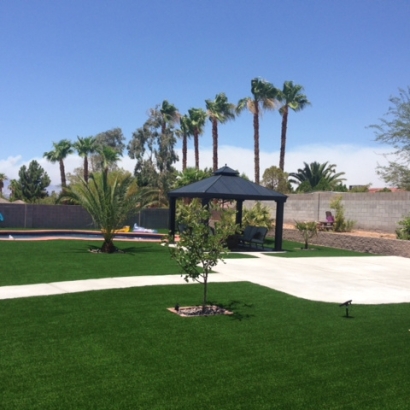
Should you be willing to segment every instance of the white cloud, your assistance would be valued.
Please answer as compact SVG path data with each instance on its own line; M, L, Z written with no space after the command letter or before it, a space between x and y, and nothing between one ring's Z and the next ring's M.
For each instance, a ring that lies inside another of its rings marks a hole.
M315 145L302 146L287 151L285 161L285 171L290 172L296 172L298 168L303 167L303 162L309 163L315 161L322 163L327 161L331 164L336 164L336 172L345 172L346 185L358 185L371 183L373 187L384 187L385 183L378 177L375 170L378 163L387 164L383 156L385 150L378 148L373 148L351 145ZM224 145L220 147L218 152L219 166L227 165L232 168L246 174L252 180L254 176L254 157L253 150ZM26 161L19 155L5 159L0 159L0 173L5 173L9 179L18 179L18 172L21 166L29 164L33 160L38 161L48 174L51 180L51 189L59 189L60 181L59 163L53 164L43 158L32 158ZM260 166L261 178L265 169L273 165L278 166L279 158L279 152L262 152L260 154ZM200 168L212 167L212 147L200 147ZM67 174L76 168L82 166L83 159L76 155L71 155L64 161ZM117 165L133 173L136 162L125 155ZM188 153L188 166L194 166L194 152L190 149ZM182 165L181 160L175 167L180 170ZM179 152L180 160L183 155Z
M383 156L386 150L351 145L341 145L332 146L312 145L299 146L295 149L287 151L285 159L285 170L288 172L296 172L298 168L303 168L304 162L309 163L316 161L320 163L329 162L329 164L336 164L336 172L345 172L345 185L363 185L371 183L373 187L384 187L386 184L376 175L376 168L378 164L386 164L386 160ZM219 166L227 165L233 169L237 169L240 173L244 172L250 179L254 179L254 154L252 150L229 146L220 146L218 153ZM273 165L278 166L279 160L279 151L267 152L260 152L260 173L261 179L265 169ZM212 166L212 148L200 149L200 168ZM194 155L193 151L189 150L188 155L188 165L193 166L193 162Z

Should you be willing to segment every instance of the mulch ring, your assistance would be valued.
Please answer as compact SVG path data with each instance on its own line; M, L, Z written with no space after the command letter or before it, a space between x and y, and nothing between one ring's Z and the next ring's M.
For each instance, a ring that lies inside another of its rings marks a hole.
M182 317L193 317L204 316L227 315L231 315L234 313L216 305L209 305L205 307L205 311L203 311L202 306L191 306L181 307L167 308L169 311Z

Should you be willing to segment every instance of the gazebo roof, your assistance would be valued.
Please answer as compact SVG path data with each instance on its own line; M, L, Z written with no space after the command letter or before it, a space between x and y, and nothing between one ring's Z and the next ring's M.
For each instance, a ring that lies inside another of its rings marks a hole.
M213 176L172 191L168 193L168 197L186 197L197 198L220 199L251 200L271 200L282 203L286 202L287 196L254 183L239 176L239 173L225 165L225 166L215 171Z

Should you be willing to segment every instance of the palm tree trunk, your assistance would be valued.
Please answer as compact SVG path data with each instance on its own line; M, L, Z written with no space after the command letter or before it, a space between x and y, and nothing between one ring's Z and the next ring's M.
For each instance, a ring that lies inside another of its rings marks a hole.
M199 169L199 134L197 130L194 131L194 136L195 154L195 165L196 169Z
M187 136L185 135L183 135L182 142L182 171L185 171L187 167Z
M60 159L59 162L60 169L61 183L62 188L64 188L66 187L66 183L65 170L64 164L62 159Z
M212 128L213 148L213 172L217 171L218 167L218 128L217 119L213 117L212 122Z
M286 145L287 123L288 117L288 107L284 105L283 110L282 118L281 135L281 139L280 156L279 167L283 172L284 170L285 151Z
M89 183L88 182L88 178L89 174L88 167L88 158L86 155L84 158L84 178L85 182Z
M253 120L254 130L254 156L255 178L255 183L259 185L260 181L260 170L259 161L260 163L259 154L259 112L258 105L256 102L255 107L255 111Z

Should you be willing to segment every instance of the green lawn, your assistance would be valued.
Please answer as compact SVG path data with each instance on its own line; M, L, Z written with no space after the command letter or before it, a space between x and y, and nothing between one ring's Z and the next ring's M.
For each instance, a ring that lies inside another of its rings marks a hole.
M300 299L253 284L243 283L210 284L210 300L232 307L233 317L181 318L166 311L177 302L183 305L196 304L202 298L200 285L162 286L91 292L0 301L0 321L2 325L0 383L1 409L168 409L248 409L407 409L410 395L409 363L410 359L409 304L369 306L353 306L350 320L343 317L344 311L335 304L319 303Z
M103 241L52 240L54 241L0 241L0 259L2 267L0 271L0 286L41 283L94 278L153 275L176 274L180 273L180 267L171 259L169 250L158 243L139 243L116 241L115 245L126 253L122 254L95 254L88 251L89 247L100 247Z
M115 245L125 253L111 255L90 253L88 248L101 246L101 241L52 240L54 241L0 241L0 259L2 266L0 270L0 286L42 283L97 278L132 276L176 274L182 273L179 266L172 260L168 249L158 243L140 243L116 241ZM365 254L337 249L314 246L314 251L300 251L301 243L283 241L283 247L287 252L283 254L272 254L272 256L285 257L342 256L361 256ZM225 258L252 258L252 256L235 253L231 253ZM270 241L267 246L272 246Z

